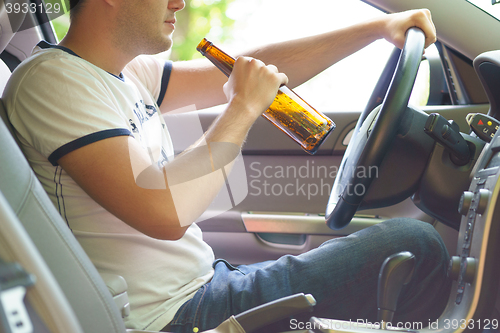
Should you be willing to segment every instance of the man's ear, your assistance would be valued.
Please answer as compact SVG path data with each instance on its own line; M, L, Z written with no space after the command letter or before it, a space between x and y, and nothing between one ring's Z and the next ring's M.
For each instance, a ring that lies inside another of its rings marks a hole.
M115 7L122 1L120 0L99 0L102 1L106 4L111 7Z

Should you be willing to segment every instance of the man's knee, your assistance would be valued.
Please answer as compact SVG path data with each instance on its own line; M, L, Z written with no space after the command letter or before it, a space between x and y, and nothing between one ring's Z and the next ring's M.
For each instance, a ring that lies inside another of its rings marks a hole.
M409 251L414 251L423 253L430 258L432 258L437 261L447 261L448 257L448 253L445 245L441 237L434 227L434 226L429 223L407 218L397 218L386 221L387 227L393 235L394 238L399 238L399 242L406 244Z

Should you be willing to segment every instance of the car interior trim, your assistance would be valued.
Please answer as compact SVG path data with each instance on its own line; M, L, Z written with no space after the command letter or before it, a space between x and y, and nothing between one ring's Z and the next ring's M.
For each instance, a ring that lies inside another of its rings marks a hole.
M387 219L376 216L371 217L359 216L355 216L346 228L339 230L333 230L328 227L325 222L325 216L317 214L289 214L285 213L279 214L243 212L241 217L247 232L260 233L273 233L296 234L315 234L339 236L347 235L382 222Z

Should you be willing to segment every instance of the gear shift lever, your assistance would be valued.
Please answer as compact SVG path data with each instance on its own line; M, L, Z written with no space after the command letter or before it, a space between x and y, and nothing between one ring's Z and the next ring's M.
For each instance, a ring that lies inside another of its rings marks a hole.
M379 274L378 283L377 305L378 307L378 320L381 324L381 329L386 329L387 322L392 322L397 303L402 287L410 281L413 274L415 263L415 257L411 252L405 251L389 256L383 263Z

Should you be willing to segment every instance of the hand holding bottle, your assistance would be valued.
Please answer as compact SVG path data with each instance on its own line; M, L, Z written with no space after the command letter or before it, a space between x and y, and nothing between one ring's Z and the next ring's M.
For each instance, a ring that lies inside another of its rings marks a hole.
M261 61L253 58L245 57L239 57L235 62L233 71L224 87L224 91L229 103L236 103L241 105L240 110L249 112L249 116L255 120L266 110L267 110L273 101L281 85L285 85L288 81L287 75L279 72L276 66L272 65L266 65Z
M296 142L309 154L314 154L331 131L335 128L335 124L326 116L313 108L285 85L288 80L285 74L279 73L275 66L266 66L260 61L255 59L242 57L238 59L239 63L236 70L235 59L227 54L204 38L196 48L228 77L230 82L223 88L231 104L240 103L244 110L249 110L251 115L260 114L272 123ZM272 103L268 103L271 94L276 94ZM263 113L259 112L265 105L270 107ZM239 72L231 77L233 70ZM246 91L249 87L250 91Z

